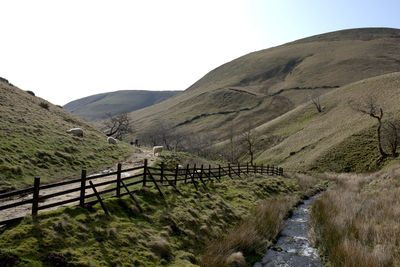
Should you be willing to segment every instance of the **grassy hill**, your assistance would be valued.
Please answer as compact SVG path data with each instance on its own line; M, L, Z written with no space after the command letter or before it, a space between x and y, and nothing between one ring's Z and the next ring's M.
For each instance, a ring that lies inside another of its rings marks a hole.
M131 150L130 146L121 143L116 147L105 142L107 137L85 121L74 116L60 107L54 105L25 91L18 89L4 79L0 79L0 189L26 186L31 184L34 176L40 176L43 182L54 181L64 177L79 174L81 168L94 169L113 164L129 155ZM65 132L74 127L82 128L84 132L84 138L71 136Z
M350 83L379 75L400 71L400 30L384 28L363 28L334 32L303 39L276 47L248 54L225 64L211 71L182 93L158 104L130 113L139 133L151 128L161 120L175 129L179 130L205 134L210 139L224 140L232 127L238 133L242 131L249 122L254 126L258 126L282 115L307 102L311 93L324 94Z
M336 89L322 96L320 100L325 111L319 114L311 102L299 106L293 110L277 118L258 127L256 131L261 135L260 139L267 140L275 140L275 144L261 141L258 145L257 161L277 164L297 170L339 171L358 171L373 170L379 168L376 162L379 156L377 148L377 140L376 136L377 120L354 110L352 106L371 96L382 107L384 112L383 121L400 117L400 72L397 72L362 80ZM390 149L386 148L386 153L390 153Z
M98 94L75 100L64 105L64 108L73 114L88 121L94 121L103 119L107 117L106 113L113 115L129 112L153 105L180 93L180 91L156 91L134 90L122 90L118 91Z

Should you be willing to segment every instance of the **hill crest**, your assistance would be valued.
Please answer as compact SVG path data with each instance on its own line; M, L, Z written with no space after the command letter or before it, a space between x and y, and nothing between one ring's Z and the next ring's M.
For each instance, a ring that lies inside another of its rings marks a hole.
M107 118L107 114L116 115L130 112L156 104L180 93L182 91L157 91L135 90L120 90L118 91L110 92L93 95L72 101L63 106L64 108L73 114L88 121L94 121Z

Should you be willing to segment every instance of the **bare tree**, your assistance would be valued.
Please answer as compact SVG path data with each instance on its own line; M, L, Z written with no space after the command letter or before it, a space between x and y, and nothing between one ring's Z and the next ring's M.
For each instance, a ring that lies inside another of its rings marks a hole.
M234 163L238 162L240 154L241 147L240 146L240 138L235 131L235 128L231 125L230 127L229 125L228 133L229 143L224 150L223 153L225 157L229 162Z
M323 111L320 101L320 95L315 93L314 94L310 94L310 96L309 96L312 102L316 108L319 113L321 113Z
M381 157L379 161L382 161L387 155L384 151L382 147L382 139L381 134L382 124L382 120L384 113L382 108L377 104L377 100L373 96L369 96L360 104L352 105L352 108L357 111L370 116L378 121L377 133L378 149L381 156Z
M158 145L162 145L167 150L172 150L177 151L182 150L186 139L190 134L176 128L171 124L167 122L163 121L157 121L139 135L142 142L148 145L154 146Z
M383 141L390 149L392 156L395 157L397 156L397 149L399 142L400 122L399 120L389 120L384 123L383 128L384 129L383 136Z
M248 155L249 153L250 159L250 163L253 167L254 165L254 157L255 147L258 140L258 138L251 126L251 124L249 124L246 128L244 132L243 131L242 136Z
M129 118L127 113L124 113L113 116L109 113L107 113L108 118L104 121L104 125L106 129L106 135L109 136L113 136L118 139L122 141L123 136L133 131L132 129L131 122Z

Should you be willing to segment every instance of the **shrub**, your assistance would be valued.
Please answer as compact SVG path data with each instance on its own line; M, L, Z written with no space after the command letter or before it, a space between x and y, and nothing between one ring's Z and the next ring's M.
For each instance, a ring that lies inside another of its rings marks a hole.
M158 240L153 240L149 245L149 246L153 252L161 257L166 259L170 258L170 248L168 242L167 242L163 239L156 239Z
M35 93L32 91L29 90L25 92L27 92L27 93L33 96L35 96Z
M43 108L49 110L49 104L45 102L40 102L40 104L39 105Z

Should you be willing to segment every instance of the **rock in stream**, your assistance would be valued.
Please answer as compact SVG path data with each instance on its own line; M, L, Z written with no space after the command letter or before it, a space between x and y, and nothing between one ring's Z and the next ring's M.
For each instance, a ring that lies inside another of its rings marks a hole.
M272 248L267 249L265 256L263 258L261 263L255 263L252 267L273 267L277 266L292 267L305 267L324 266L320 259L317 249L312 247L308 239L308 233L310 229L309 222L309 218L310 208L313 201L319 194L318 194L304 201L304 203L299 205L296 210L294 210L293 214L286 222L286 226L281 232L278 240Z

